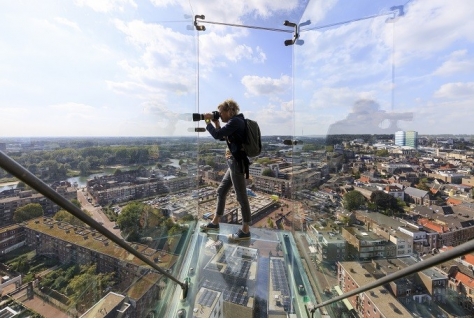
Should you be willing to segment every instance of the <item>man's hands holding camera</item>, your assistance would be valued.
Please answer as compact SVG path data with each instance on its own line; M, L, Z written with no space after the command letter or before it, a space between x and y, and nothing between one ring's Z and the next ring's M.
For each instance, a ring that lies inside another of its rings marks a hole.
M208 124L212 121L216 127L216 128L220 128L220 126L219 117L217 116L213 113L205 113L204 112L203 117L205 121L207 125Z

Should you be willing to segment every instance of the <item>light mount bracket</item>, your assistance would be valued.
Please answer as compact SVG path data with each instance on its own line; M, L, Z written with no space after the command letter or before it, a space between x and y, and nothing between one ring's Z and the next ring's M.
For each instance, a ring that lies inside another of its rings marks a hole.
M288 40L285 40L284 42L285 46L293 45L298 40L299 36L299 28L298 24L285 20L283 24L285 26L294 28L293 38Z

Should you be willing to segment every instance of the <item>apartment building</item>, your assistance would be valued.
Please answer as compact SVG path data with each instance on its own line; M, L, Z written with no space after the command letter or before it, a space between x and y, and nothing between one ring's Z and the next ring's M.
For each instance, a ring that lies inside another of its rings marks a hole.
M14 192L13 196L0 198L0 225L6 226L14 224L13 217L15 210L26 205L31 203L40 204L43 210L45 216L52 216L61 209L60 207L42 195L32 190L28 190L26 191ZM68 200L77 199L77 191L71 187L60 186L55 189Z
M393 281L382 287L375 288L364 293L348 298L351 304L360 316L365 318L396 317L412 317L412 315L407 309L412 303L425 304L428 302L438 302L445 303L447 296L448 276L434 267L404 277ZM357 288L377 279L391 274L399 270L412 265L419 261L408 256L403 258L389 259L379 259L361 263L351 261L338 263L338 283L342 292L347 292Z
M434 231L426 229L416 223L401 219L397 219L378 213L369 213L358 211L355 217L366 224L368 229L390 241L396 245L397 256L404 256L416 253L421 254L430 252L434 248L438 248L438 233Z
M380 257L391 258L396 257L397 250L395 244L365 228L360 226L342 227L342 237L347 241L349 257L351 257L357 260L365 260L373 258L382 258Z
M283 197L287 198L291 197L291 192L292 194L291 187L292 183L291 180L275 178L276 177L260 176L253 176L253 187L258 191L270 194L274 194Z
M348 252L346 240L342 236L342 235L330 230L319 230L313 227L311 227L316 238L315 249L315 255L317 259L322 262L326 262L334 264L335 262L347 259Z
M467 174L463 173L459 173L455 171L451 170L452 171L444 170L436 170L428 174L428 177L437 179L443 181L444 183L457 184L461 184L463 180L469 177Z
M95 201L101 205L106 205L112 203L117 203L126 201L154 196L161 194L165 194L172 193L188 189L196 189L197 187L198 180L196 176L177 177L172 176L168 176L162 179L154 178L134 178L132 181L120 182L120 180L114 180L112 175L107 178L100 178L88 181L87 184L87 189Z
M0 228L0 256L4 255L11 251L24 245L25 243L25 235L23 227L16 224L9 226Z
M427 301L446 303L447 299L447 290L449 277L437 267L432 267L416 273L414 279L415 277L414 285L406 295L408 297L406 301L408 303L414 301L420 303ZM400 261L404 264L402 267L412 266L418 262L418 260L413 258L401 258ZM424 289L426 293L423 292Z
M404 191L397 186L393 185L387 185L389 186L381 187L381 189L384 193L388 194L397 199L404 200Z
M111 242L100 233L88 227L81 227L43 217L27 221L23 226L25 232L26 244L35 248L38 255L55 256L62 263L95 264L98 272L114 273L117 281L120 285L119 289L125 291L134 310L133 317L146 317L152 306L156 306L156 300L160 299L162 275L157 273L142 261L117 245ZM170 269L176 262L177 256L161 251L156 250L144 245L133 243L134 248L152 260L164 269Z
M467 310L472 311L474 308L474 274L473 270L474 266L474 255L468 254L455 259L447 261L437 266L438 270L449 277L447 289L452 292L451 294L455 296L454 302L461 307ZM450 250L449 246L446 250Z
M360 318L408 318L413 316L409 313L400 301L384 287L378 287L360 294L347 298L350 305L357 313ZM375 280L373 274L377 266L370 263L362 263L350 261L339 262L337 267L338 277L338 286L343 293L349 292ZM379 270L380 276L384 275Z

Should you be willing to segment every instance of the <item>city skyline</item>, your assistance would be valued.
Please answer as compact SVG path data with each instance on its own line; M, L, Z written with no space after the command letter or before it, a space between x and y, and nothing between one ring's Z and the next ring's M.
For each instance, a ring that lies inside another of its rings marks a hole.
M70 136L194 136L191 130L199 124L183 120L183 114L212 111L225 98L238 100L244 114L258 121L264 135L325 135L329 133L378 133L386 131L415 130L422 134L473 134L471 125L474 85L469 76L474 69L472 26L473 9L469 1L386 1L374 3L370 1L253 1L247 4L197 1L95 1L77 0L73 2L47 1L40 5L30 2L2 4L0 30L4 33L0 82L2 122L0 133L3 137ZM310 23L301 27L300 38L305 44L285 47L283 42L292 37L292 29L282 25L285 20ZM195 14L204 14L205 32L188 30ZM280 29L278 32L212 24L207 21ZM389 118L400 116L396 127L391 127Z

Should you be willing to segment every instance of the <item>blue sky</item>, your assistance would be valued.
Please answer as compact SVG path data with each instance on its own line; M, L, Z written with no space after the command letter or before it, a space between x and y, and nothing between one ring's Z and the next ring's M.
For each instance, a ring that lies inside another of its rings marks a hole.
M183 114L212 111L225 98L234 98L240 105L243 113L259 122L264 135L324 135L328 133L389 133L399 129L415 130L422 134L474 134L471 123L474 116L474 59L473 53L474 7L470 0L390 1L346 0L303 1L299 0L257 0L253 1L191 0L85 0L59 1L5 1L0 4L0 87L1 136L171 136L196 135L187 131L199 124L182 120ZM285 47L282 43L293 36L288 33L206 24L207 31L198 33L186 27L193 24L184 15L204 14L206 21L292 30L283 26L283 21L301 22L310 20L310 24L301 28L300 35L305 44ZM404 4L404 15L394 20L391 7ZM387 118L400 119L390 123Z

